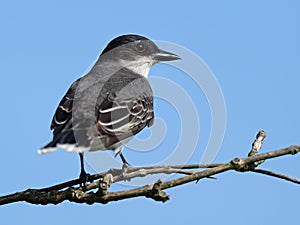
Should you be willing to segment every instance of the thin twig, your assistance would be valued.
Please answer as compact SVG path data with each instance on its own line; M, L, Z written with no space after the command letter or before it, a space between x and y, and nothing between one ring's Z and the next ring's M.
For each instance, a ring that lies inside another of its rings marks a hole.
M248 152L248 156L250 156L257 155L262 146L263 142L263 140L264 140L266 136L266 132L264 130L260 130L256 136L256 138L252 144L252 147L249 153Z
M172 173L189 174L194 173L191 171L187 171L187 169L191 169L212 168L220 165L222 164L218 164L214 163L216 164L201 164L179 165L156 166L133 167L129 167L127 171L127 175L128 174L135 172L140 172L140 174L136 174L125 177L128 179L139 177L143 177L152 174L156 174L163 173L168 174ZM45 191L45 192L57 190L61 190L72 186L79 185L81 181L79 179L76 179L69 181L55 185L45 188L37 189L40 191ZM119 177L115 180L117 181L122 181L127 180L122 176L123 170L121 169L110 169L109 171L91 175L90 180L91 181L97 180L98 179L102 177L106 174L111 174ZM95 185L89 186L88 184L87 189L88 190L89 190L93 189Z
M253 172L258 173L274 177L289 181L297 184L300 184L300 180L295 178L294 178L281 174L266 170L260 169L255 169L250 172Z

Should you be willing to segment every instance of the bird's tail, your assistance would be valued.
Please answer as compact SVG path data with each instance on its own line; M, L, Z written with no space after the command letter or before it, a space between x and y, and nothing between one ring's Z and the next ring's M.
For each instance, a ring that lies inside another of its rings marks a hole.
M37 153L40 154L44 154L52 152L57 150L57 147L55 142L52 141L43 147L39 149L38 149Z
M40 154L43 154L52 152L57 150L58 148L63 149L70 152L83 152L91 150L89 146L90 142L90 141L86 134L86 130L79 130L77 133L77 142L74 135L74 134L75 133L71 130L67 131L64 131L55 135L52 141L37 151L39 155Z
M62 145L66 144L70 145L74 145L76 143L73 132L71 131L66 131L55 135L54 136L52 141L43 147L38 150L37 153L40 154L44 154L49 153L55 151Z

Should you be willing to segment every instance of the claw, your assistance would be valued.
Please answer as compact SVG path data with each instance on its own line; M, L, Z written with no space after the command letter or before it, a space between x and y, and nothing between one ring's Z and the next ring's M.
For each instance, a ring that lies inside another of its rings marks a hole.
M125 181L130 181L130 179L126 178L128 170L133 167L128 163L126 162L127 163L123 163L121 176L122 176Z
M121 175L125 181L130 181L130 179L128 179L127 180L126 175L128 171L132 166L129 164L125 158L122 153L123 147L124 146L121 146L115 150L115 158L118 154L119 155L123 163Z
M91 177L90 174L87 173L83 170L82 170L79 177L80 183L80 187L82 187L86 188L87 182L89 182Z

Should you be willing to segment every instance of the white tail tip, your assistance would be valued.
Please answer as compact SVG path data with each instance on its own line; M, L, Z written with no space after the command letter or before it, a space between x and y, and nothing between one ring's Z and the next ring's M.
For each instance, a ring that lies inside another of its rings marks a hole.
M57 150L57 148L55 147L52 147L48 148L43 148L38 150L37 153L39 154L43 154L50 153Z

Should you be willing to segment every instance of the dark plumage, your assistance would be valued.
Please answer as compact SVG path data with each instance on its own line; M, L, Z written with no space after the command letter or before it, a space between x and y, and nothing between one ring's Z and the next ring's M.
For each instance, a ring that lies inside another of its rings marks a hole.
M126 162L121 152L122 146L136 134L146 127L152 125L154 120L153 105L153 96L151 87L146 78L152 65L160 61L180 59L177 55L160 50L153 42L144 37L136 35L123 35L112 40L103 51L95 64L87 74L74 82L60 102L56 110L52 120L51 127L53 131L53 138L51 142L39 150L39 153L45 153L53 151L57 148L62 148L68 151L74 151L80 153L82 171L80 178L85 182L87 178L83 166L83 151L105 150L109 149L121 154L121 158L125 164Z

